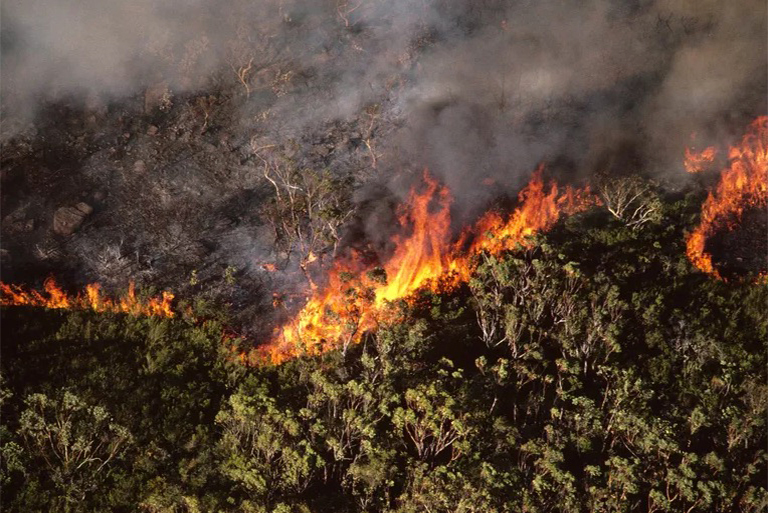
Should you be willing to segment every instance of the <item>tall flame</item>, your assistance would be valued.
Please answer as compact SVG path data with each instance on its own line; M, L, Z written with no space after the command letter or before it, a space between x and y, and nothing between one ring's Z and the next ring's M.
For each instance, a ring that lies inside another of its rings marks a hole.
M451 195L447 188L441 186L425 172L423 191L412 190L399 219L401 226L410 228L408 236L398 235L393 240L396 249L383 266L384 273L377 273L376 268L364 265L358 260L336 262L330 272L327 285L314 293L294 319L282 327L271 342L252 352L249 359L253 362L266 360L274 364L304 354L316 354L358 341L364 332L374 328L381 317L387 315L387 303L407 298L420 288L436 290L466 282L473 272L477 254L484 252L496 254L526 243L526 237L552 226L562 214L573 214L596 203L598 199L587 189L560 188L554 183L545 186L541 166L518 196L520 206L506 218L497 212L490 212L480 219L474 227L463 234L460 242L451 244L450 219ZM468 247L461 242L472 239Z
M168 292L164 292L158 297L149 298L145 300L136 297L134 282L130 283L128 289L122 298L115 300L110 299L102 295L100 284L91 284L86 286L85 293L74 296L69 295L61 289L52 277L45 280L44 285L44 294L34 290L28 290L18 285L0 283L0 305L5 306L25 305L56 309L87 309L99 312L126 313L133 315L171 317L175 315L171 307L174 295Z
M412 234L407 237L396 237L394 241L396 248L395 252L384 267L388 281L376 290L375 303L378 307L386 301L393 301L407 296L422 286L437 279L448 270L449 260L450 211L451 197L447 188L441 186L425 172L423 178L426 185L425 191L419 195L412 189L408 202L408 208L403 211L399 219L401 226L413 225ZM430 212L430 206L434 198L439 206L435 212Z
M710 192L702 207L700 223L687 238L687 256L698 269L721 280L720 274L714 266L711 255L705 251L706 240L719 230L731 227L732 223L740 218L745 209L756 206L766 206L768 202L768 116L761 116L751 123L740 144L729 149L729 166L722 171L720 181L715 190Z

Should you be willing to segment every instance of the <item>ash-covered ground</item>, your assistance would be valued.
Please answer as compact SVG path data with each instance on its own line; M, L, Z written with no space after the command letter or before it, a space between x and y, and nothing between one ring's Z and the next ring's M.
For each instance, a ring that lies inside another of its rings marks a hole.
M327 123L296 138L269 144L258 138L258 131L243 130L239 113L247 98L231 83L211 95L182 95L158 106L148 93L114 103L87 107L58 104L47 107L30 127L7 143L3 152L3 249L3 281L37 284L51 273L72 289L97 280L114 293L122 291L132 279L140 286L168 287L181 298L199 293L232 304L244 319L272 303L273 291L290 297L308 285L297 264L308 255L289 234L275 228L266 207L276 190L265 177L265 159L286 159L279 164L297 171L333 169L335 177L356 177L370 168L371 153L362 139L374 140L363 120ZM85 203L93 212L66 217L66 211ZM326 243L313 243L312 250L322 253L331 250Z
M584 182L596 174L645 174L675 187L688 186L681 162L685 146L732 142L754 116L766 110L765 2L633 1L550 2L442 0L277 1L149 2L33 0L2 5L2 280L38 285L51 273L72 290L95 280L116 294L133 279L139 286L169 288L181 298L201 294L232 305L244 327L255 330L261 313L294 309L318 267L353 245L385 258L390 236L397 230L396 207L425 167L450 187L454 198L453 221L458 229L479 214L500 194L514 195L539 162L550 162L551 173L567 181Z

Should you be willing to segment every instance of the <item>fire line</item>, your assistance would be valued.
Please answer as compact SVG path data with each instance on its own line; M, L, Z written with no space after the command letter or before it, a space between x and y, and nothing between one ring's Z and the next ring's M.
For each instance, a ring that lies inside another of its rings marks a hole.
M30 290L18 285L0 283L0 306L16 306L23 305L56 309L71 309L92 310L97 312L125 313L137 316L155 316L172 318L175 314L170 306L174 296L171 292L162 292L161 296L145 299L137 297L134 285L131 281L125 295L116 301L102 295L100 286L97 282L86 286L85 293L73 296L66 293L59 287L54 278L50 277L44 281L44 294L35 290Z
M398 215L402 233L392 239L395 249L381 267L366 264L356 253L332 263L324 287L314 287L304 307L288 322L277 329L268 343L238 355L238 359L247 364L268 363L277 364L302 355L315 355L358 342L364 333L373 329L390 314L389 304L408 298L423 287L436 292L449 290L469 280L475 269L478 254L496 254L530 244L528 237L551 228L562 216L578 213L601 203L589 188L560 187L553 181L545 183L541 165L518 195L519 206L509 215L490 210L454 241L450 229L451 193L425 170L421 186L413 188ZM748 207L768 205L768 116L762 116L753 121L739 144L730 148L728 166L722 171L720 181L703 203L700 223L686 238L686 253L693 266L717 279L722 279L705 248L707 239L723 228L731 229ZM169 292L147 299L137 298L133 281L122 298L115 300L102 296L100 284L87 285L84 294L68 295L50 278L44 282L44 293L0 282L0 305L26 305L57 309L78 309L149 316L175 317L171 305L174 295ZM698 172L714 160L716 149L708 148L699 154L686 149L685 167L688 172Z
M393 242L396 249L382 267L386 278L376 273L376 269L354 260L338 260L330 270L326 286L314 292L305 305L292 320L278 329L272 341L252 351L248 359L254 363L265 361L276 364L300 355L320 353L359 341L363 333L372 329L387 313L387 303L410 297L417 290L425 287L435 291L446 290L468 281L474 269L476 256L483 252L497 254L527 243L526 237L552 227L563 214L573 214L598 203L597 197L587 188L560 187L554 182L546 184L542 176L544 170L541 165L534 173L529 183L518 195L520 206L508 216L495 212L487 213L455 243L451 243L450 222L451 193L425 171L421 190L412 189L399 218L402 229L410 228L409 236L395 235ZM472 239L468 249L460 242ZM359 276L356 283L349 280L351 276Z

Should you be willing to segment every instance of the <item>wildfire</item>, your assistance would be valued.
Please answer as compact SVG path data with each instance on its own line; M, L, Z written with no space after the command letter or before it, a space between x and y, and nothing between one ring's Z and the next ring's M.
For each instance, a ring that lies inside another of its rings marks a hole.
M567 186L562 193L554 182L547 188L542 178L543 167L538 167L530 183L517 195L520 205L506 221L496 212L489 212L476 223L475 232L481 235L473 242L471 253L475 254L484 251L494 254L510 249L530 235L548 228L558 220L561 214L573 214L597 203L597 198L591 194L589 187L577 190Z
M131 282L125 295L116 301L103 296L99 284L86 285L85 294L70 296L59 287L53 278L48 278L44 283L44 294L34 290L28 290L21 286L9 284L0 283L0 305L5 306L27 305L55 309L87 309L99 312L126 313L133 315L171 317L175 315L171 307L174 295L168 292L163 292L161 296L143 300L136 296L134 283Z
M714 161L717 151L715 147L711 146L700 152L697 152L690 148L685 148L685 155L684 166L687 172L692 173L698 173L704 170L710 164Z
M316 354L356 342L364 332L374 328L381 318L388 314L387 306L390 302L407 298L420 288L435 290L455 286L468 280L473 271L477 255L483 252L496 254L526 243L526 237L552 226L564 214L573 214L598 202L588 189L559 188L555 182L545 186L541 166L518 196L520 206L506 218L497 212L491 212L482 217L472 229L465 231L458 243L451 243L450 218L451 195L447 188L440 185L425 172L421 191L412 188L407 202L399 217L401 226L409 229L407 235L398 235L393 240L396 249L381 269L364 265L357 259L337 261L331 270L325 287L314 292L298 315L278 331L273 341L251 353L248 360L278 363L302 354Z
M734 221L739 220L745 209L756 206L764 206L768 204L768 116L761 116L752 122L739 145L731 147L729 153L729 165L723 171L719 182L715 190L710 192L702 207L700 223L687 238L687 256L698 269L721 280L719 272L714 268L711 255L705 251L706 240L719 230L725 228L731 228Z
M449 270L450 263L449 246L450 224L450 206L452 199L448 189L440 186L425 172L423 179L426 185L425 191L419 195L412 189L406 208L402 211L399 219L401 226L413 225L411 236L395 237L396 250L385 266L387 282L376 289L375 300L376 306L380 306L386 301L393 301L407 296L422 286L437 279ZM430 206L434 201L438 204L434 212L430 212Z

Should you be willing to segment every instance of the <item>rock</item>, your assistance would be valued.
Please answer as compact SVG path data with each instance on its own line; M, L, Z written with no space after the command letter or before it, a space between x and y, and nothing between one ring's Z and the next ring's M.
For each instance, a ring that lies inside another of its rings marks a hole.
M88 215L92 213L93 209L91 206L83 202L81 202L74 206L61 207L54 212L53 227L54 232L60 235L68 236L73 234L80 226Z
M317 155L321 157L326 157L329 155L330 151L325 145L315 145L313 148L313 152Z
M92 213L93 212L93 208L91 206L84 202L80 202L74 207L86 216Z
M150 125L147 131L147 135L152 136L156 135L158 132L158 127L154 125Z
M144 174L146 171L146 165L143 160L138 160L134 162L133 170L138 174Z

